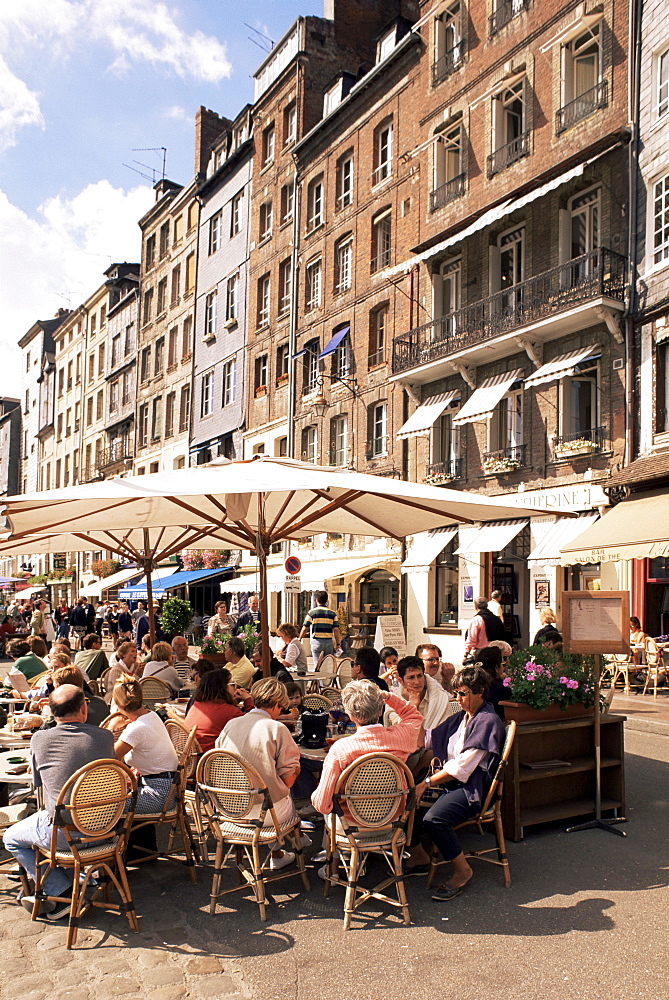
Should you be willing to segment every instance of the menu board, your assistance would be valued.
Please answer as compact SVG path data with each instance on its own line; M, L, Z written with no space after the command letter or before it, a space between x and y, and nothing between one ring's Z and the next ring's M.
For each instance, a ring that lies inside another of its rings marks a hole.
M562 593L562 629L565 650L570 652L591 653L622 653L629 654L629 593L625 591L573 591Z
M374 647L379 651L386 646L390 646L396 649L400 658L406 655L406 640L403 621L401 615L379 615L377 619L374 643Z

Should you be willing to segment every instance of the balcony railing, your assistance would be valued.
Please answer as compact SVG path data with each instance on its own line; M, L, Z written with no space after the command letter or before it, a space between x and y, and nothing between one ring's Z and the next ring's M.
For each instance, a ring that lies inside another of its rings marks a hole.
M573 432L554 438L553 455L555 460L559 460L584 456L602 451L604 447L604 428L598 427Z
M461 66L464 60L465 46L464 38L454 45L454 46L435 61L432 66L432 83L434 87L445 79Z
M606 107L608 103L608 85L606 80L602 80L592 88L577 97L556 112L555 130L558 135L592 114L597 110Z
M525 457L526 447L525 443L490 452L483 453L482 470L485 474L501 474L513 471L526 465Z
M529 155L530 151L530 131L525 131L508 143L498 148L491 154L487 157L488 169L488 177L491 178L522 158Z
M97 462L96 462L98 469L102 470L119 463L133 458L133 451L130 445L123 443L117 445L113 445L108 449L102 451Z
M434 212L436 210L464 195L465 191L465 181L466 177L465 173L461 173L454 178L430 192L430 211Z
M428 464L426 468L426 475L424 478L424 483L435 485L445 484L462 477L462 459L459 458L435 463Z
M499 31L514 18L523 11L529 8L529 0L498 0L496 8L489 19L491 37Z
M446 316L432 321L393 339L393 374L429 363L494 339L513 330L571 309L594 298L605 297L622 302L624 298L626 258L605 248L599 248Z

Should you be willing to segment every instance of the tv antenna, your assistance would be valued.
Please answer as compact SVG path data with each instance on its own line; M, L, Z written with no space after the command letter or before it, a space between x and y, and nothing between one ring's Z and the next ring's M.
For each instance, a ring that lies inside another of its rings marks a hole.
M268 35L246 22L243 22L246 27L257 35L262 41L259 40L250 36L246 37L254 44L255 44L265 52L268 53L273 50L275 43Z
M137 168L126 163L122 164L127 168L137 173L142 177L154 185L156 184L157 174L160 169L160 179L165 179L166 173L166 161L167 147L142 147L140 148L133 148L132 151L150 151L158 154L162 154L162 169L143 163L135 158L132 162L137 165ZM150 171L150 174L143 171ZM138 167L144 168L142 171Z

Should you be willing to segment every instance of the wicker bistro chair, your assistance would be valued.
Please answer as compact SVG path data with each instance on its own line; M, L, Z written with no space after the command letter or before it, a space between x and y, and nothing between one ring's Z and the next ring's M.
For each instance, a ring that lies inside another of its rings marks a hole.
M189 737L193 735L188 759L184 763L186 783L183 794L185 811L192 817L198 848L199 860L204 863L208 863L209 859L207 847L208 830L203 813L202 805L195 781L195 775L198 762L203 753L202 748L195 737L196 731L195 727L191 730L180 720L173 718L168 718L165 722L166 729L180 758L188 744ZM168 852L172 850L175 831L174 826L170 832L168 844Z
M123 859L132 822L137 794L137 782L131 769L121 762L109 759L90 762L70 777L61 791L56 805L50 848L37 847L38 857L35 882L35 903L32 913L33 921L37 918L42 900L67 901L66 897L47 896L41 888L50 871L56 867L73 869L72 895L67 940L68 951L75 944L81 914L84 907L86 890L95 871L97 880L104 882L105 898L103 902L98 899L103 887L99 885L90 901L90 905L125 913L131 929L140 932ZM114 886L120 896L120 904L109 901L110 884ZM59 830L65 836L68 846L65 850L57 844Z
M129 719L121 712L113 712L100 723L99 728L105 729L113 732L115 736L118 736L129 723Z
M328 711L332 706L332 701L322 693L307 694L303 697L302 702L303 708L320 710L324 710Z
M352 679L352 674L353 660L349 657L341 657L336 660L336 676L333 680L333 683L336 683L342 690Z
M663 655L658 648L655 640L649 637L645 643L645 652L646 668L647 672L644 687L642 693L645 695L652 680L654 687L653 697L657 699L658 680L661 673L667 678L667 669L664 662Z
M176 772L162 810L158 813L142 814L135 817L132 827L132 832L148 825L170 825L170 831L167 848L164 852L159 849L151 850L134 843L133 848L146 856L133 860L134 865L162 857L180 861L188 867L190 878L193 883L197 883L194 855L197 851L186 811L184 796L195 736L195 727L189 734L180 753ZM173 843L177 828L180 832L183 850L186 856L185 862L177 858Z
M156 677L147 677L139 680L140 687L142 688L143 702L145 707L154 710L156 705L173 699L173 693L171 687L164 681Z
M341 696L341 690L332 686L325 686L320 689L319 694L328 699L332 704L340 700Z
M478 851L465 852L465 858L477 858L501 867L505 887L511 887L511 875L507 855L501 813L501 807L504 777L516 733L516 721L507 724L505 740L501 758L491 785L481 809L478 813L453 828L459 830L469 826L476 826L479 833L483 834L483 824L493 824L496 842L496 846ZM446 863L440 856L437 848L433 848L427 882L428 887L432 886L438 866ZM497 858L487 857L497 852Z
M345 886L344 929L348 931L354 911L371 897L401 908L405 925L411 923L402 870L403 847L410 841L415 809L414 781L408 766L388 752L363 755L347 767L338 780L333 799L333 810L326 828L325 896L333 884ZM372 852L385 859L391 873L371 889L357 884L367 857ZM335 850L339 852L339 857L346 873L346 881L338 877ZM397 898L389 897L384 890L395 882L397 889Z
M108 693L108 678L111 671L111 667L108 667L101 673L98 679L98 684L100 692L103 695Z
M635 680L636 675L643 667L634 663L633 659L625 654L613 654L614 666L611 678L611 687L615 688L619 678L623 679L625 695L630 695L630 682Z
M273 899L266 889L268 883L295 875L295 869L281 870L275 874L267 874L272 844L278 841L281 845L287 839L297 854L298 868L305 889L310 889L302 849L299 816L295 816L287 826L279 827L270 794L258 772L235 753L214 749L204 754L197 767L197 783L211 830L217 842L211 893L210 913L215 914L218 897L252 885L262 921L266 920L267 902ZM220 885L225 862L234 847L239 884L229 889L221 890ZM268 848L266 857L261 861L261 848Z

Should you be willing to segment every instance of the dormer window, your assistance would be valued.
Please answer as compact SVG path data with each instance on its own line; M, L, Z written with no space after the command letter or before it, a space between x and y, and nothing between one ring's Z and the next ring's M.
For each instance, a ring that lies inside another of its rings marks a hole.
M377 49L376 60L377 64L383 62L393 51L399 42L407 33L410 27L409 23L403 20L398 20L381 35L377 43Z
M346 73L342 73L328 89L324 92L323 107L323 117L329 115L344 99L348 94L356 79L350 74Z

